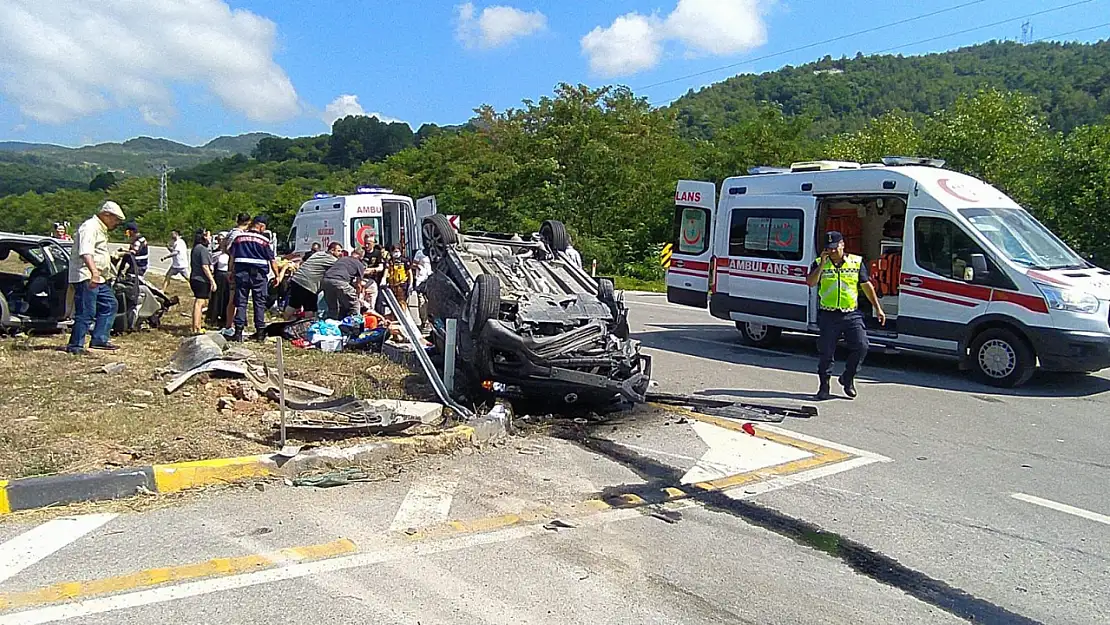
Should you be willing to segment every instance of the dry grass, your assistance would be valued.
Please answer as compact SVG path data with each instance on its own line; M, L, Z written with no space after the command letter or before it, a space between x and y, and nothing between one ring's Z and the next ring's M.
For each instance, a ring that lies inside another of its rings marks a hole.
M261 416L276 406L264 398L226 414L216 411L217 399L228 394L228 380L198 376L170 397L163 394L164 380L154 378L155 370L164 366L188 330L189 319L181 314L192 309L186 286L175 282L170 289L183 303L166 314L161 330L136 333L112 339L123 348L115 353L92 353L81 358L64 353L65 335L0 339L0 411L5 425L0 430L0 479L59 473L82 472L129 466L265 453L274 447L272 424ZM360 397L427 397L427 390L420 377L380 356L352 353L329 354L288 348L285 355L288 376L333 388L339 394L354 394ZM277 359L274 345L246 344L270 365ZM126 370L114 376L99 372L103 364L125 362Z

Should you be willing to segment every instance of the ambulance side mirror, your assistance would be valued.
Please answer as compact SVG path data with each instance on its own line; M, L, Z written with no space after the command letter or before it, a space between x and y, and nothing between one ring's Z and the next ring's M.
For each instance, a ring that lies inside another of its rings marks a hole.
M969 282L981 282L986 280L990 274L985 254L975 253L971 255L971 265L970 269L972 270Z

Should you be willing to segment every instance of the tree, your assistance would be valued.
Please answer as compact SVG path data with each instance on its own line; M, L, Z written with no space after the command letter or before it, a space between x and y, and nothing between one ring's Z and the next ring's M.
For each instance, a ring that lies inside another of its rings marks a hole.
M410 127L403 122L384 123L375 116L346 116L336 121L332 127L332 133L328 141L328 150L323 162L343 168L354 168L366 161L377 162L415 144L414 136Z
M91 180L88 186L88 191L109 191L119 183L114 173L109 171L98 174Z

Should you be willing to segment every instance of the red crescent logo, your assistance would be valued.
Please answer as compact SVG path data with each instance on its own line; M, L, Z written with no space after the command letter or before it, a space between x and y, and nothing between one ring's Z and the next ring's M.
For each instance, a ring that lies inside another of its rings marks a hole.
M936 182L941 189L953 196L967 202L976 203L980 201L974 190L967 187L961 183L947 178L941 178Z

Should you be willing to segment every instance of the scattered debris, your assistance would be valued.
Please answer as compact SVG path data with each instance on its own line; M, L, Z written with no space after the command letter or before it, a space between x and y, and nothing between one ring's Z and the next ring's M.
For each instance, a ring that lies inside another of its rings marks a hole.
M518 454L529 455L541 455L546 452L546 448L536 445L530 445L518 449Z
M228 396L222 396L217 399L217 410L221 412L234 410L236 398Z
M255 389L250 382L244 381L234 381L229 384L229 393L236 399L248 402L253 402L259 399L259 393Z
M138 397L145 397L149 398L154 396L153 392L143 389L133 389L128 392L132 395Z
M105 365L98 370L109 375L116 375L121 373L126 370L126 364L121 362L117 362L111 363Z
M553 519L553 520L543 525L543 528L548 530L557 531L560 529L572 529L576 527L575 525L567 522L560 519Z
M778 423L788 417L795 418L809 418L818 416L818 409L813 406L802 406L792 407L758 404L690 395L656 392L648 392L646 401L662 404L684 407L708 415L748 421Z
M264 492L266 488L264 483L259 482L254 485L255 489L260 492ZM268 533L273 530L270 530L262 533ZM257 534L252 534L255 535L259 535Z
M292 480L292 485L300 487L305 486L321 488L328 488L346 485L353 483L379 481L381 477L375 477L356 467L351 467L341 470L324 474L299 477Z
M740 427L745 433L752 436L756 436L756 432L753 423L745 423Z
M650 511L649 516L664 521L669 524L676 524L683 519L681 512L660 508L656 508Z

